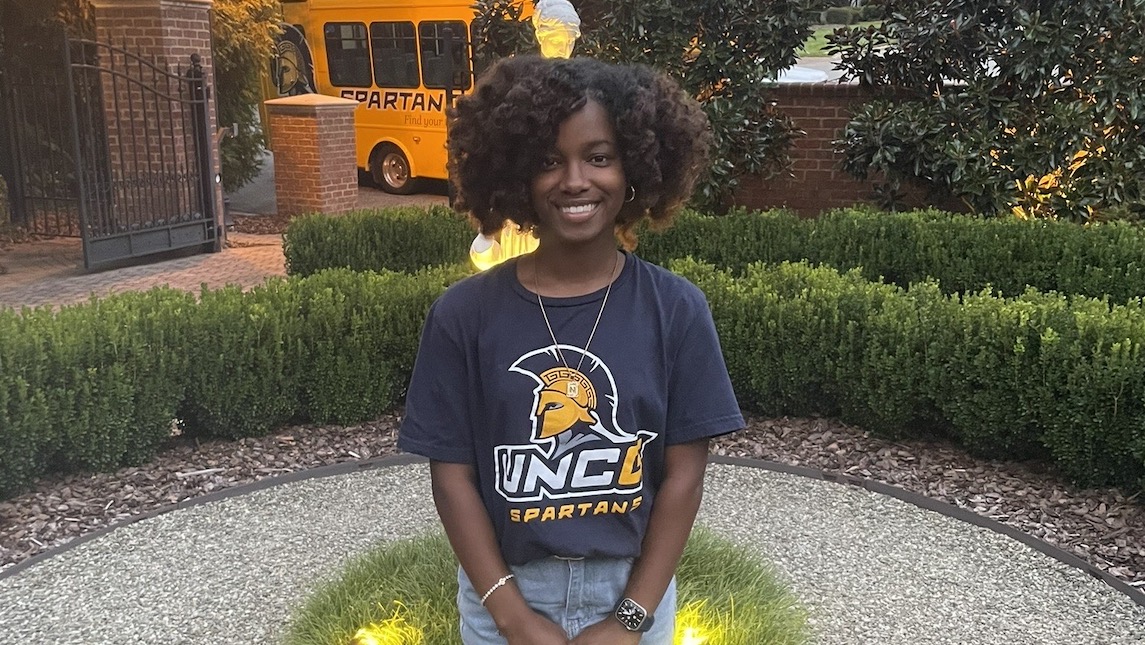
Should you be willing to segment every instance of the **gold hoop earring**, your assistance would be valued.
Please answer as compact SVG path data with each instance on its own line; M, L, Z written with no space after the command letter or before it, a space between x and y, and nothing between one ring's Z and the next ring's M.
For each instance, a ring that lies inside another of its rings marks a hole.
M636 191L634 187L630 185L628 188L629 193L626 199L625 198L625 203L629 203L634 201L636 195Z

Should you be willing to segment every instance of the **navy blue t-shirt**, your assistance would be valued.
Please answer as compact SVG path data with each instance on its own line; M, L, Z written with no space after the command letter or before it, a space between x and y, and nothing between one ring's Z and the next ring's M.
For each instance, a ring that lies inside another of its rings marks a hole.
M588 351L583 350L601 306L606 289L576 298L544 298L545 308L561 352L556 351L535 295L517 280L515 259L451 286L430 308L413 373L398 442L400 449L439 461L474 465L481 495L507 563L518 564L553 555L568 557L637 557L664 470L665 446L726 434L744 426L725 366L709 308L701 291L683 278L628 253L621 275L616 279Z

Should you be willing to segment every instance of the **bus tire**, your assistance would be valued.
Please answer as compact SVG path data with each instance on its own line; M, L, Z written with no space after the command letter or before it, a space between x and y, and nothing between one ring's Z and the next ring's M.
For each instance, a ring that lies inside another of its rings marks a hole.
M415 178L411 176L408 158L396 145L386 143L379 146L371 157L370 166L370 172L376 185L384 191L391 194L406 195L416 192L417 184Z

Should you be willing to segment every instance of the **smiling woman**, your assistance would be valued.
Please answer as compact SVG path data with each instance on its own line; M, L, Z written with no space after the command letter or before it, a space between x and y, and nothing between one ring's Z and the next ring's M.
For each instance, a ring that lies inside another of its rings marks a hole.
M432 305L410 383L399 448L430 458L434 501L459 563L457 599L463 643L487 645L670 645L675 628L677 588L674 574L700 504L709 439L744 427L704 295L687 280L616 248L635 246L634 227L646 219L667 223L690 194L707 157L710 138L701 108L667 77L646 67L610 65L584 57L558 61L520 55L497 63L451 113L450 160L459 209L469 211L488 235L510 221L538 238L537 249L452 286Z
M644 66L612 66L585 57L554 61L531 56L515 56L488 70L476 92L457 103L449 135L451 174L458 190L457 209L472 214L486 234L494 234L508 219L528 230L537 223L529 187L545 161L555 153L561 124L591 100L603 107L626 179L635 190L635 197L619 212L618 225L626 232L645 215L653 220L666 220L688 199L708 159L711 140L707 119L697 104L670 79Z

